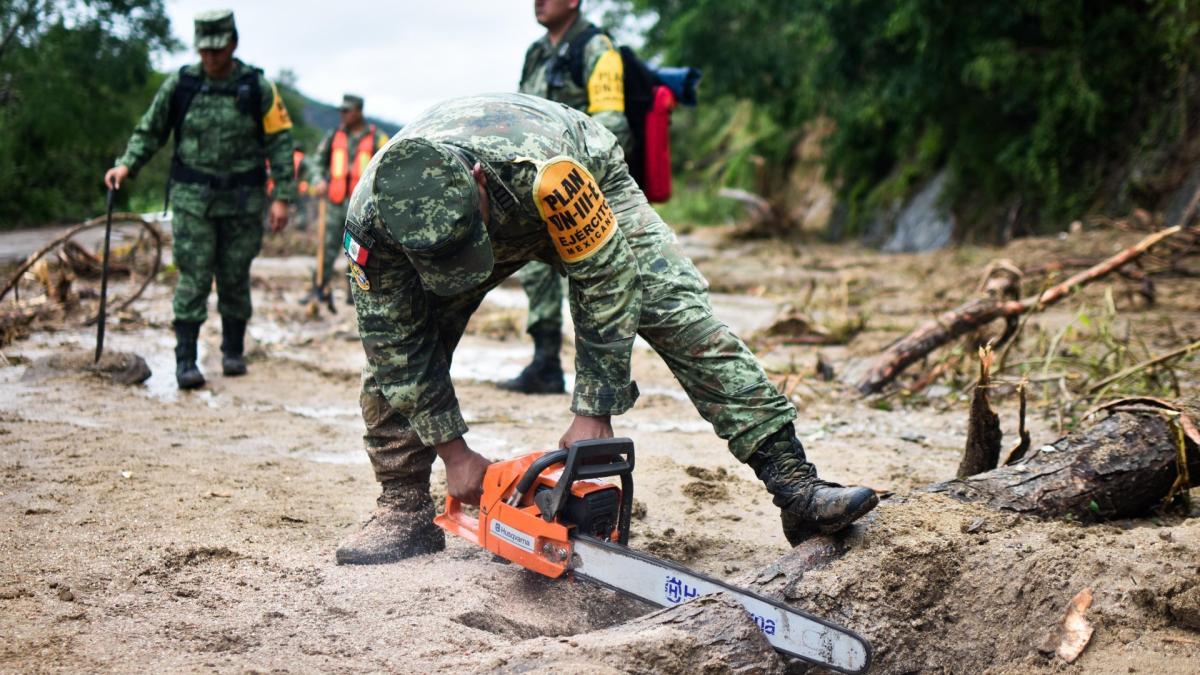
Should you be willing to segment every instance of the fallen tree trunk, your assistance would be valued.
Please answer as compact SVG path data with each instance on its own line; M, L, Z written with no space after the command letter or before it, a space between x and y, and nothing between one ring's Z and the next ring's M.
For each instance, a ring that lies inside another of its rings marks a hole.
M854 384L861 394L876 393L902 373L909 365L923 358L936 349L997 319L1015 317L1033 310L1040 310L1068 296L1074 289L1085 286L1130 263L1158 243L1181 231L1179 225L1159 231L1104 261L1074 275L1039 294L1018 301L992 297L975 300L943 313L921 325L892 345L870 363L864 375Z
M678 673L751 673L767 675L784 672L784 662L774 651L757 625L733 598L719 594L704 597L670 609L658 611L618 626L569 638L540 638L521 642L500 654L484 670L501 673L560 672Z
M1198 438L1184 440L1185 446L1192 446L1182 459L1179 444L1186 436L1180 434L1181 419L1168 411L1144 407L1128 408L1118 407L1106 418L1091 426L1036 449L1017 462L976 475L936 484L925 489L965 502L980 502L993 509L1051 518L1070 517L1090 521L1145 515L1172 492L1182 469L1192 475L1200 475L1200 453L1197 449Z

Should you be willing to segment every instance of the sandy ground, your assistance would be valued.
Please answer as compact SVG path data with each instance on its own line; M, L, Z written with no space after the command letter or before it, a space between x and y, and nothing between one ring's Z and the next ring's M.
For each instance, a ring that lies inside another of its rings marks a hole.
M210 384L198 393L179 393L174 387L169 284L155 284L131 311L110 322L108 348L143 355L154 374L144 386L122 387L85 375L44 371L31 365L40 356L93 345L91 329L68 325L34 334L3 349L0 376L0 671L488 671L497 653L532 637L570 635L618 624L649 609L583 583L545 581L452 538L443 553L374 568L337 567L332 551L370 509L378 490L362 449L357 397L362 355L351 308L313 320L297 304L309 277L305 258L279 257L256 260L248 377L220 376L218 321L205 326L202 363ZM748 468L737 463L696 413L660 360L640 343L633 364L643 398L614 427L637 442L636 498L646 509L634 525L631 544L724 578L751 575L788 550L770 500ZM860 304L872 312L871 327L848 346L821 350L841 371L925 317L930 306L963 298L963 278L930 278L937 269L976 270L997 251L886 257L858 250L726 242L721 232L700 232L684 241L714 285L716 313L743 335L756 333L788 302L845 296L844 309ZM817 348L762 348L760 353L773 372L796 372L790 393L802 411L796 427L825 478L899 494L953 475L965 437L966 402L952 391L903 408L862 400L843 385L811 377ZM524 300L517 287L502 287L489 297L456 355L453 372L474 448L496 459L554 446L569 420L567 396L524 397L499 391L493 382L516 374L531 350L520 330ZM1172 642L1111 633L1071 669L1101 672L1166 672L1200 662L1200 634L1183 629ZM1200 334L1200 295L1195 289L1162 289L1163 301L1152 311L1121 300L1124 319L1146 327L1168 319L1177 335ZM1196 537L1195 520L1139 521L1138 556L1179 558L1182 592L1200 576L1189 551L1167 551L1179 537ZM1038 626L1012 632L1011 646L980 667L1012 666L1011 653L1034 653ZM898 652L920 669L919 653L968 649L930 632ZM1045 593L1045 604L1062 608L1085 579L1074 577ZM1005 527L1018 546L1046 546L1047 534ZM1032 423L1036 445L1058 437L1053 418ZM1039 318L1047 327L1069 322L1078 305ZM947 521L920 526L935 534L967 516L948 508ZM1023 670L1067 668L1039 656L1020 663ZM1077 250L1081 245L1051 241L1025 251ZM1015 428L1012 400L999 405L1007 432ZM835 598L822 597L817 609L837 614ZM1107 251L1115 244L1104 238L1086 244ZM1184 381L1185 392L1196 393L1195 380Z

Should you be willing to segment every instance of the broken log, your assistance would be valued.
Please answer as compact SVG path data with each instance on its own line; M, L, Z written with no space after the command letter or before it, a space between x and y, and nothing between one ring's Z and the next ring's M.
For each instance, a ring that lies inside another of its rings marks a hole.
M975 300L940 314L933 319L919 326L907 335L894 343L873 360L855 386L864 395L878 392L897 377L911 364L923 358L936 349L997 319L1009 319L1034 310L1040 310L1061 300L1076 289L1087 285L1126 265L1160 242L1180 232L1181 228L1176 226L1156 232L1136 244L1040 293L1020 300L1011 300L989 297Z
M757 625L734 599L724 594L703 597L675 607L655 612L618 626L567 638L539 638L521 642L502 652L486 667L486 671L499 673L568 672L674 673L784 673L784 662L774 651Z
M990 371L994 357L990 345L979 349L980 375L975 387L969 412L968 429L965 449L956 474L960 479L997 468L1003 435L1000 426L999 416L992 408L988 399L988 392L991 386Z
M1093 425L1036 449L1017 462L974 476L947 481L925 488L929 492L943 494L959 501L981 503L994 509L1050 518L1071 517L1084 521L1142 516L1161 503L1171 490L1179 474L1179 417L1172 418L1170 413L1145 407L1127 408L1118 407L1106 418ZM1195 440L1187 439L1186 467L1193 476L1200 467L1200 454Z

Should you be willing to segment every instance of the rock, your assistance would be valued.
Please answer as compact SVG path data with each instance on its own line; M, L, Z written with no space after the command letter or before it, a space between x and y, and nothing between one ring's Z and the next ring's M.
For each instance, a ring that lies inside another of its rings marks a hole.
M502 673L551 672L600 672L690 674L699 673L784 673L784 661L771 647L758 627L741 606L728 595L719 594L700 598L682 605L652 613L622 625L565 639L544 637L520 642L501 653L489 666L489 670Z
M944 247L950 242L955 226L954 216L946 210L943 203L944 192L948 181L948 172L944 170L939 173L906 203L895 220L895 227L891 237L883 247L885 252L915 252L932 250Z
M23 376L24 381L40 381L55 376L72 373L89 373L101 378L118 384L129 385L139 384L149 379L151 372L144 359L138 355L125 352L105 352L98 363L94 363L94 350L82 349L42 357L30 364Z
M57 596L59 600L66 602L72 602L76 599L74 594L69 588L63 587L58 590Z
M1181 625L1191 629L1200 631L1200 585L1196 585L1184 592L1176 595L1168 601L1168 606L1171 616Z

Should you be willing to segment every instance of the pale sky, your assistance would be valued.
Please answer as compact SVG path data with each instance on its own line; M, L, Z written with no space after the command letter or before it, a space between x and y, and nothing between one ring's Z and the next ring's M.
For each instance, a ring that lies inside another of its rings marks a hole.
M238 58L263 69L270 78L286 67L296 71L300 90L312 97L335 105L346 91L364 96L366 112L401 124L442 99L487 92L516 91L525 49L545 31L533 18L533 0L346 0L338 1L288 0L228 1L166 0L174 33L187 50L157 57L156 65L167 70L198 60L192 46L194 15L201 10L233 8L239 32Z

